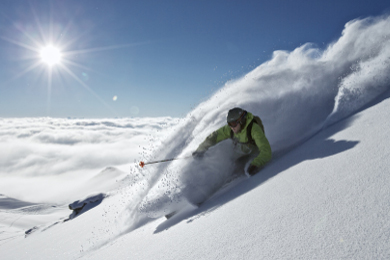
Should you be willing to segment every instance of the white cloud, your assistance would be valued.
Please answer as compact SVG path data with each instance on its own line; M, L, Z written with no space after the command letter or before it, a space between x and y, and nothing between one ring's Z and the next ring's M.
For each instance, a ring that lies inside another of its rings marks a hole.
M177 120L170 118L151 118L111 119L96 119L90 120L42 118L14 118L10 119L2 118L0 122L0 143L2 148L0 152L0 190L7 195L21 198L48 197L55 192L56 187L62 191L66 190L61 185L61 181L70 185L67 189L77 186L77 180L84 180L98 173L107 167L112 166L123 168L128 172L129 166L140 159L152 149L154 139L162 135L162 128L176 124ZM49 193L44 196L30 193L39 193L40 188ZM56 179L52 176L60 176L65 175L70 177ZM50 177L45 180L37 176ZM20 183L19 187L11 187L17 185ZM21 183L25 184L20 187Z

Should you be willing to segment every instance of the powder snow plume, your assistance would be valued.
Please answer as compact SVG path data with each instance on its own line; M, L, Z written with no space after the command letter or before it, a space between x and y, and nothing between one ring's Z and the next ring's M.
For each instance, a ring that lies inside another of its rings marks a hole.
M285 51L275 51L272 58L241 78L229 82L206 101L200 104L181 121L152 153L148 159L162 159L189 155L209 134L225 124L228 110L234 107L241 107L262 118L265 128L265 132L270 142L274 156L294 148L326 127L350 115L390 89L390 16L377 17L353 20L346 24L341 36L338 40L322 50L309 43L303 45L291 52ZM200 166L192 159L157 165L150 167L143 174L148 177L142 192L137 197L143 201L141 205L156 205L162 201L179 202L183 186L191 182L200 182L199 185L214 185L220 181L229 166L229 152L221 152L208 161L207 169ZM137 202L134 201L128 209L133 212Z

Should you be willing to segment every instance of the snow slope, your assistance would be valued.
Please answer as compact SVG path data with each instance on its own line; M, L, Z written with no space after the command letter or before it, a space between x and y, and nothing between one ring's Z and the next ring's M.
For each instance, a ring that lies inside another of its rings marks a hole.
M323 131L301 146L275 161L260 174L242 183L228 193L193 210L169 220L160 219L124 235L98 250L86 255L86 259L106 259L113 255L121 259L390 259L390 220L389 216L390 202L390 159L390 155L388 134L390 111L390 100L387 99L379 104L337 124Z
M42 128L39 119L29 119L30 123L40 125L35 130L25 126L18 128L25 133L20 134L10 126L1 128L1 142L13 151L0 162L1 175L0 196L0 254L6 259L284 259L390 259L390 222L389 153L390 141L387 137L390 124L390 17L378 17L352 21L347 24L340 39L323 51L306 44L290 53L278 51L270 61L260 66L242 78L228 83L208 100L202 103L184 119L135 119L92 122L87 120L73 122L64 120L54 125L52 119L44 119L47 128ZM228 165L224 151L205 168L200 168L192 159L140 168L135 164L126 163L125 152L129 153L132 160L142 159L149 160L188 155L210 132L223 125L226 111L233 106L241 106L262 117L274 154L274 160L257 175L240 183L197 208L186 204L184 210L170 219L150 217L139 209L145 203L161 206L158 202L168 198L167 206L180 199L183 186L200 180L204 186L215 183L226 177L223 165ZM66 206L75 196L84 197L93 191L108 193L101 202L71 220L67 220L72 213ZM14 191L9 186L18 183L42 183L59 189L60 183L77 184L78 188L54 190L49 187L41 192L30 187ZM86 150L91 157L91 163L84 166L69 154L84 155ZM59 163L72 162L70 167L57 167L49 152L57 152ZM99 148L110 152L112 157L105 158L99 155ZM25 120L12 119L12 125L22 124ZM34 174L40 164L49 167ZM38 156L31 156L29 152L36 150ZM160 132L160 125L170 126ZM116 140L127 140L124 146ZM66 129L57 135L56 129ZM118 154L119 162L111 158ZM76 139L81 133L85 138Z

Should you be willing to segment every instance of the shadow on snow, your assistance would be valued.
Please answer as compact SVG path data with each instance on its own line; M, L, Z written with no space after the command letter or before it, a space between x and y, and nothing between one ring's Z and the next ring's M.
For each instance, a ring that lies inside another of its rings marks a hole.
M157 226L154 233L158 233L168 229L184 220L188 220L187 223L190 223L201 217L217 209L221 206L258 187L270 179L292 167L305 161L324 158L344 152L355 147L360 142L356 141L345 141L347 140L336 141L329 138L338 132L349 127L357 116L352 116L323 130L308 140L291 151L294 151L294 156L288 156L289 152L282 155L278 156L261 171L256 175L237 184L226 192L214 197L207 201L198 208L184 210L166 221Z

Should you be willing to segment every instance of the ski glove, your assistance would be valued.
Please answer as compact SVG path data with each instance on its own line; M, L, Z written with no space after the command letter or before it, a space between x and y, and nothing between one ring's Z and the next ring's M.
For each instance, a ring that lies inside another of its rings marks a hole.
M251 164L248 168L247 171L247 173L251 176L255 175L257 173L261 170L261 167L257 167L257 166Z
M199 152L200 151L196 151L192 153L192 155L195 159L199 159L203 158L205 151Z

